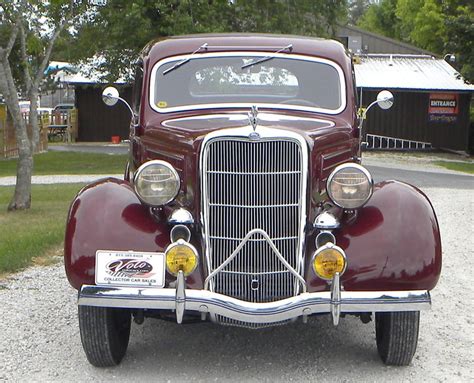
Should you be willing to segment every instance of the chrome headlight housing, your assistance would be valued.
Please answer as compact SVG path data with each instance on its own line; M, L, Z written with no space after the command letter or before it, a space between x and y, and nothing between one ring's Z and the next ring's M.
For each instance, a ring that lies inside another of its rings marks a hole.
M335 168L328 178L326 187L329 198L338 206L347 209L356 209L362 207L371 197L373 190L373 180L371 174L363 167L354 163L350 163L346 164L342 164Z
M134 189L140 200L145 203L152 206L161 206L169 203L177 196L180 186L180 179L178 174L172 165L165 161L159 160L153 160L142 164L136 172L134 178Z

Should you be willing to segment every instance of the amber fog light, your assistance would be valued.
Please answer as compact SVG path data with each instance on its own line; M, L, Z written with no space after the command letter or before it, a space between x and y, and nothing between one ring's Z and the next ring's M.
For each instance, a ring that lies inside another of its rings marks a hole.
M373 180L369 172L363 167L354 163L344 164L337 167L330 175L327 182L327 190L329 198L338 206L347 209L355 209L361 207L370 199L373 189Z
M168 272L174 275L177 275L179 271L183 271L184 275L186 276L192 273L196 268L198 264L198 254L196 249L190 244L181 239L180 238L177 242L173 243L167 248L165 252L166 256L166 265Z
M157 160L145 162L137 171L134 178L134 187L136 193L142 202L152 206L162 206L172 201L178 193L180 185L180 179L178 174L171 164L165 161Z
M346 258L343 250L339 247L331 243L327 243L327 244L319 248L315 253L313 257L312 263L313 269L316 275L321 278L325 280L331 280L337 271L341 275L343 274L346 268Z

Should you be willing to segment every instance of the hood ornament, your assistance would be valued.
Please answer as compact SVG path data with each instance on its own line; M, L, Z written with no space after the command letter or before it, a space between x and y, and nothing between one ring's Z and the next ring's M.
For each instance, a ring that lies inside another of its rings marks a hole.
M260 139L260 135L256 131L256 129L258 121L258 110L257 108L254 104L251 108L251 110L248 114L249 122L253 129L253 130L254 131L249 134L249 138L252 140L258 140Z
M248 114L249 122L252 127L255 132L256 130L256 129L258 121L258 111L257 106L253 105L251 108L251 110Z

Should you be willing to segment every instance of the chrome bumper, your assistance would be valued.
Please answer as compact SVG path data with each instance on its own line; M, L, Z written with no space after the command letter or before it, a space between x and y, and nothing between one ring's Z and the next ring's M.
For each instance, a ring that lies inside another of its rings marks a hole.
M320 313L332 313L334 325L338 325L340 313L378 312L397 311L415 311L429 309L431 304L431 299L428 291L402 291L360 292L340 291L339 286L339 281L333 281L331 292L302 293L297 296L274 302L264 303L255 303L243 301L220 294L205 290L193 290L185 288L184 276L180 274L177 280L176 288L145 288L123 287L107 287L91 285L84 285L79 292L79 305L136 309L153 309L176 310L177 323L181 323L185 310L206 313L216 314L239 321L251 323L271 323L283 321L303 316L305 318L310 315Z

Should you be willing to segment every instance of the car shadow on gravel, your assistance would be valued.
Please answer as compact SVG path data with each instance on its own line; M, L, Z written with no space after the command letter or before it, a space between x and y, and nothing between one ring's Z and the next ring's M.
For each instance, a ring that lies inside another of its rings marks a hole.
M155 373L165 376L183 377L190 376L197 379L208 379L222 377L222 371L228 371L230 377L237 373L240 380L260 376L270 377L299 376L306 373L312 375L316 370L328 372L332 370L336 371L340 366L350 364L357 368L361 365L382 365L376 351L374 328L373 322L365 325L353 317L342 319L337 329L333 326L328 316L310 318L308 325L300 322L283 326L257 330L221 326L208 323L180 326L172 323L149 319L141 326L134 325L129 350L120 368L124 373L142 366L150 373Z

